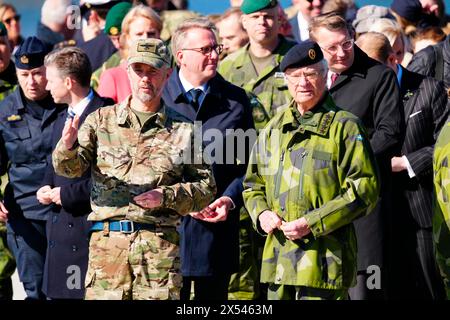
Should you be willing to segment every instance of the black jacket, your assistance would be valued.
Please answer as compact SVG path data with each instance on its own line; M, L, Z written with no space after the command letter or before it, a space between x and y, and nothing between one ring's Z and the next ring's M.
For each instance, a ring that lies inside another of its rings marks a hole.
M72 179L60 176L55 173L51 160L49 160L45 178L42 182L42 186L60 187L61 206L54 204L50 205L51 211L47 224L47 232L48 246L44 271L43 290L46 295L53 299L82 299L84 295L84 280L87 269L88 257L89 231L91 224L86 218L91 211L90 203L91 181L91 173L88 169L82 177ZM94 92L94 98L88 105L80 118L80 126L88 115L103 106L113 104L113 100L101 98ZM61 137L67 115L67 110L58 116L53 131L52 148L54 149ZM76 285L76 278L78 270L70 269L70 265L79 268L79 280L81 285L77 290ZM75 288L68 288L67 283L70 275L75 275L72 282L69 278L69 283L73 284Z
M404 125L399 88L395 73L387 67L368 57L362 50L355 46L355 56L353 65L339 76L329 90L337 106L354 114L360 118L367 129L371 145L377 160L380 171L382 190L380 196L381 198L376 208L369 215L354 221L358 243L358 270L365 270L370 265L383 266L383 260L386 231L386 218L390 213L390 191L392 186L391 161L392 156L399 153L403 139Z
M40 187L45 174L52 148L52 136L55 120L64 109L62 105L58 106L54 103L50 95L40 102L41 106L29 107L34 104L23 97L19 86L15 91L5 98L0 105L0 176L8 172L8 183L5 189L4 201L6 207L9 211L9 219L13 220L17 216L23 215L26 219L46 220L51 209L39 203L36 198L36 192ZM42 120L35 116L31 110L44 108Z
M446 91L443 83L431 78L404 69L401 81L401 89L404 105L404 114L406 126L406 132L401 154L406 156L416 176L411 179L405 170L395 176L398 185L397 192L401 192L406 199L406 205L403 210L408 211L419 227L431 229L432 223L433 169L432 164L434 145L438 135L450 112Z
M183 276L209 276L219 273L231 273L237 271L239 259L238 231L239 217L239 207L243 204L242 195L243 188L242 179L246 170L246 165L250 150L250 146L246 144L246 156L240 160L240 165L236 161L236 153L234 159L235 164L220 164L218 159L212 166L213 173L217 186L217 197L228 196L232 198L236 206L235 210L230 211L228 218L225 222L211 223L200 221L189 216L185 216L180 227L181 241L180 245ZM178 76L178 71L174 71L164 89L163 94L163 99L166 105L183 119L188 122L201 121L203 133L207 130L218 130L225 139L219 141L223 142L224 162L227 154L225 150L227 143L231 141L231 135L226 133L226 129L241 129L246 130L254 127L248 99L244 90L226 81L218 74L211 80L205 97L197 113L189 103ZM210 137L207 141L203 135L203 144L205 148L211 143Z
M407 67L408 70L427 76L436 78L436 71L438 59L435 53L435 50L442 52L443 72L443 79L437 79L443 81L446 88L450 88L450 34L445 40L433 46L429 46L415 54L410 62Z

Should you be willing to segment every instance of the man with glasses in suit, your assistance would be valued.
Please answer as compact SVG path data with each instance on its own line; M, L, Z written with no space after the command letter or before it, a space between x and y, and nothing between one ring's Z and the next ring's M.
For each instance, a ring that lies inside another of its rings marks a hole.
M179 25L172 38L172 50L178 66L177 70L173 72L163 92L163 99L165 104L188 122L201 122L202 142L205 151L219 145L215 150L212 161L212 168L217 187L216 199L204 209L211 214L193 212L184 217L180 227L181 241L181 266L183 277L183 287L180 298L186 300L190 297L192 283L196 300L227 300L229 276L238 269L239 255L238 231L239 223L239 210L242 203L242 178L245 172L250 146L234 134L229 134L229 130L241 130L253 129L253 121L249 104L245 91L224 80L217 72L217 66L223 45L218 45L214 25L205 19L190 19ZM235 152L234 143L236 136L240 146L243 141L245 148L245 154L242 158ZM229 150L229 145L233 146L233 150ZM213 141L210 134L214 134Z

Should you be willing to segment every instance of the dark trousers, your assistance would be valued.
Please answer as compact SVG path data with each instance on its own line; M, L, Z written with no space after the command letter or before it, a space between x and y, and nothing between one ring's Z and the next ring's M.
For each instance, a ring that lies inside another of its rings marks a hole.
M8 245L16 260L18 274L21 282L22 282L28 299L45 299L42 289L43 272L47 246L45 221L27 219L22 216L9 218L7 225L7 237Z
M353 287L348 290L350 300L382 300L386 299L386 276L384 268L380 268L380 288L374 288L369 285L373 283L371 277L379 276L372 271L371 272L363 271L358 271L357 276L357 284Z
M417 292L420 296L417 297L424 299L444 300L446 296L443 282L435 259L434 250L433 237L431 228L419 229L416 232L416 251L418 263L417 264L417 274L416 276L418 288Z
M190 299L191 292L193 284L194 294L194 300L201 301L226 301L228 298L228 287L230 279L230 274L220 275L200 277L183 277L183 286L180 293L180 300L186 301Z

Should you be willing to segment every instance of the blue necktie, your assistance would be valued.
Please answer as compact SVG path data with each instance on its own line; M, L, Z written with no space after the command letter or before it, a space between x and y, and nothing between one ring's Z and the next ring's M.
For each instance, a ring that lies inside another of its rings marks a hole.
M191 104L197 112L198 111L200 104L200 98L203 93L201 89L192 89L188 92L190 93L192 98L191 103Z
M73 119L76 115L76 114L73 110L73 109L69 107L68 110L67 115L67 119Z

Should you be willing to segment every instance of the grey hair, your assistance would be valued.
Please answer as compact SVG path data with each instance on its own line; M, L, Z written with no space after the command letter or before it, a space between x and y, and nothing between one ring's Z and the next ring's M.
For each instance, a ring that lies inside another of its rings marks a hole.
M195 18L191 19L187 19L177 27L172 36L172 54L176 59L177 52L183 48L183 45L187 35L188 31L192 29L203 29L211 31L214 35L217 42L217 30L215 26L212 22L205 18Z
M62 24L66 21L67 11L72 4L71 0L46 0L42 6L41 11L41 22L44 24L51 24L53 23Z

